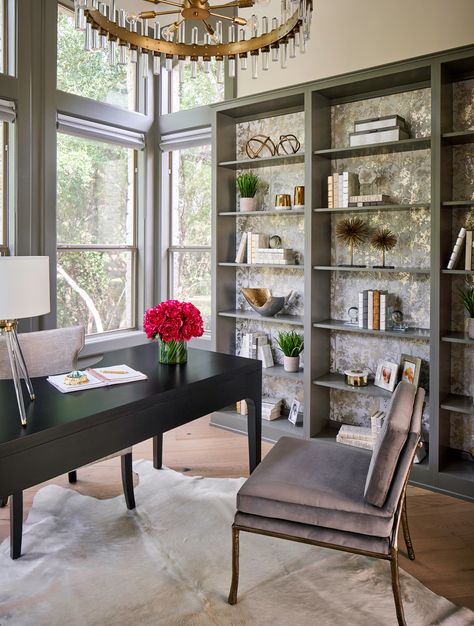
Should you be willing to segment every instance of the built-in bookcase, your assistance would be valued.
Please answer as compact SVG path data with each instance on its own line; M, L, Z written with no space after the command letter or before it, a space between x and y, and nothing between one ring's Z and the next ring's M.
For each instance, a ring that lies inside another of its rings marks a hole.
M423 417L423 435L429 454L413 471L412 482L474 500L474 463L467 452L474 444L474 343L464 332L464 313L456 292L464 280L474 281L473 271L445 269L459 226L474 200L474 48L467 48L391 65L221 104L215 107L214 182L214 348L237 354L242 331L263 330L272 336L280 328L301 328L305 335L304 369L295 375L285 375L281 366L264 372L264 394L300 399L304 405L304 428L296 429L284 419L263 424L264 437L273 441L283 434L334 440L342 422L367 425L367 413L388 403L391 394L373 385L355 390L345 385L343 370L364 366L374 370L378 361L386 359L398 362L402 353L421 357L423 364L420 383L429 393ZM368 243L357 251L355 261L365 268L343 267L349 255L334 236L338 221L354 214L361 215L371 229L387 225L398 237L396 248L386 256L391 268L373 269L380 261ZM242 231L251 229L268 234L283 234L299 252L300 267L264 268L235 263L235 253ZM368 330L346 325L349 307L358 306L358 291L376 288L394 294L410 328L405 332ZM373 170L377 178L360 193L387 193L395 204L359 208L327 207L327 177L335 172ZM349 135L356 120L398 113L406 119L411 138L369 146L349 147ZM270 287L276 295L284 295L290 286L302 295L293 309L267 321L245 307L239 292L242 286ZM302 144L301 152L292 157L250 161L242 151L243 139L259 132L277 139L280 131L296 133ZM263 210L243 216L236 212L235 174L247 167L271 181ZM304 212L275 213L272 209L273 193L291 193L294 184L305 184L306 205ZM211 423L245 433L247 420L231 407L214 415Z

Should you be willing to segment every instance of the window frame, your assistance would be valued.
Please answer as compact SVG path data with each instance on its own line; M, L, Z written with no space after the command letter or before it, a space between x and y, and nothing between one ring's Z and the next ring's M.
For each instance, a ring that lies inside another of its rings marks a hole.
M173 286L173 257L178 253L187 252L193 254L208 252L212 262L212 242L207 246L186 245L182 246L173 244L173 177L176 171L173 167L173 153L179 150L206 145L212 146L212 135L205 129L201 131L203 135L208 135L207 139L196 142L195 136L196 132L194 128L180 132L175 142L170 141L162 142L162 173L161 180L162 192L161 205L164 209L162 213L162 230L164 234L162 241L162 250L164 251L165 271L164 281L166 298L174 298ZM204 331L203 340L207 342L211 341L211 327ZM209 226L212 235L212 211ZM210 294L211 300L211 311L213 306L212 297L212 283Z
M124 144L120 144L118 141L112 142L101 141L85 131L78 131L74 133L65 133L58 130L57 135L61 134L70 135L89 141L94 141L100 144L112 143L133 151L133 191L132 244L69 244L59 243L56 239L56 252L66 251L67 252L99 252L103 251L110 252L130 252L131 256L131 271L132 279L131 290L132 302L131 312L132 318L130 327L116 329L93 333L86 334L86 338L94 337L98 339L112 334L127 333L137 330L139 304L138 283L139 279L138 274L138 262L139 248L137 239L139 212L139 168L138 163L139 159L138 150ZM111 125L109 133L113 134L113 128ZM56 294L56 304L57 302L57 292Z

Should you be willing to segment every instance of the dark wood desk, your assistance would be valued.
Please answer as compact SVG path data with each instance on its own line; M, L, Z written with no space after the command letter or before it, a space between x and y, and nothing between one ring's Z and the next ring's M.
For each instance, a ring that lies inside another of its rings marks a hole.
M175 366L158 364L158 346L151 343L143 346L106 353L99 365L116 365L124 363L147 374L148 380L64 394L60 393L43 378L32 379L37 399L28 405L27 412L28 424L26 428L21 427L12 381L0 380L0 496L8 496L72 470L150 438L154 437L154 466L161 467L163 433L242 399L246 399L248 406L249 469L251 473L261 460L261 383L262 373L260 361L200 350L190 349L187 364Z

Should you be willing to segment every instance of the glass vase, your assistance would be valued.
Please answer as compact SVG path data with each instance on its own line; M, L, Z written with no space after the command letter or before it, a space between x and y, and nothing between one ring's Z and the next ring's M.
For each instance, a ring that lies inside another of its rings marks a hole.
M187 362L187 342L183 340L177 341L171 341L167 342L160 340L159 343L159 362L165 364L182 364Z

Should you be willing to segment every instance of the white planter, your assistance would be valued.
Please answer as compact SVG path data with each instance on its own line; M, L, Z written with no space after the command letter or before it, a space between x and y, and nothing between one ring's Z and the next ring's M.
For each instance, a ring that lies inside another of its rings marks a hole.
M285 372L298 372L299 370L300 360L300 356L294 357L283 356L284 368Z
M468 336L470 339L474 339L474 318L468 318L467 323L467 330Z
M257 202L255 197L251 197L253 198L241 198L240 201L240 211L243 212L247 212L254 211L256 210Z

